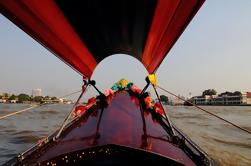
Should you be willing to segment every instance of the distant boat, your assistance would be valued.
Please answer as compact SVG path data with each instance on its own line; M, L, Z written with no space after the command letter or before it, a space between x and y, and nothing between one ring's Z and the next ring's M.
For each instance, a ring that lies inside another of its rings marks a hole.
M128 54L138 59L146 68L150 74L154 74L165 57L201 6L205 0L176 0L172 1L164 0L111 0L101 1L97 0L85 1L51 0L36 1L32 0L0 0L0 12L72 68L81 74L85 82L95 86L95 82L90 79L97 64L110 55L118 53ZM201 166L216 165L213 160L181 131L170 123L169 119L165 117L163 107L160 103L152 101L150 96L132 83L122 80L96 98L91 98L86 105L77 105L73 112L75 119L30 149L7 162L5 165L111 165L131 165L135 164L146 165L171 165L175 166L184 165L192 166L196 165ZM148 83L154 84L149 75ZM83 92L87 85L83 85Z

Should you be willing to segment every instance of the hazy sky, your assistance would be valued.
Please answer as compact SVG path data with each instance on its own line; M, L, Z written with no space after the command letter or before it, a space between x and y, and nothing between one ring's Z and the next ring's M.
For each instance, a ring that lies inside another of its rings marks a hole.
M157 73L159 84L169 90L181 95L188 96L190 91L193 95L200 95L203 90L210 88L214 88L218 92L241 90L242 92L251 91L251 1L249 0L207 0L165 59L159 69ZM5 17L0 14L0 92L19 93L26 93L31 94L31 90L35 88L41 88L44 95L59 96L80 89L81 83L81 76L66 65L44 48L9 21ZM143 66L136 60L128 56L122 55L110 57L101 62L94 72L93 78L97 80L98 86L103 90L110 86L120 78L127 78L142 87L144 86L144 79L147 73Z

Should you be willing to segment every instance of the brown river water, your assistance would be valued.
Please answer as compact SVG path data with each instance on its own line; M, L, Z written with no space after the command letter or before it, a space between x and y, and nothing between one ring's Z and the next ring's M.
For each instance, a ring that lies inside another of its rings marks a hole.
M225 166L251 166L251 135L244 132L239 129L232 126L193 107L187 106L174 106L176 107L167 106L167 111L170 116L173 123L185 133L197 144L212 158L220 165ZM204 106L203 108L209 111L242 127L251 131L251 106Z
M224 166L251 166L251 135L247 134L242 131L231 126L211 116L192 107L174 106L167 106L167 111L175 125L185 133L207 153L221 165ZM18 115L0 121L0 165L1 165L19 153L24 151L35 144L39 139L43 138L57 129L66 115L72 107L72 105L62 104L57 105L51 105L40 107ZM217 106L206 106L205 109L241 126L247 129L251 130L251 106L235 106L231 107ZM29 107L29 105L21 104L0 104L0 115L2 115Z

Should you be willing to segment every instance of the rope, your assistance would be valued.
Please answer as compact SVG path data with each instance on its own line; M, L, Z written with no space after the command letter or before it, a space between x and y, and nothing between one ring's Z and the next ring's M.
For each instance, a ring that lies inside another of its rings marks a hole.
M32 109L40 106L41 105L34 105L36 106L32 106L28 108L14 112L6 115L1 116L0 119L1 120L14 115L19 114L23 112L25 112Z
M80 91L76 91L65 95L58 98L63 98L73 95L82 91L83 90L78 90Z
M249 134L251 134L251 131L250 131L235 124L221 117L206 110L201 107L198 106L187 100L183 99L182 98L167 90L157 85L156 87L166 92L167 93L172 95L185 102L187 102L197 108L217 118L229 124L230 124L235 127Z
M70 118L72 114L75 109L76 105L77 106L83 95L87 90L89 84L86 83L86 85L83 85L86 87L82 88L81 93L78 98L76 102L74 104L71 111L70 111L64 120L61 126L60 127L58 132L55 138L58 139L60 136L63 130L67 124L67 123Z
M48 105L48 103L46 103L44 104L34 105L28 108L25 108L25 109L10 113L11 114L5 114L7 115L0 116L0 120L4 119L8 117L9 117L22 113L30 110L36 108L40 107L44 105ZM76 91L72 93L59 97L60 98L62 98L70 96L77 93L81 92L81 89L80 91Z

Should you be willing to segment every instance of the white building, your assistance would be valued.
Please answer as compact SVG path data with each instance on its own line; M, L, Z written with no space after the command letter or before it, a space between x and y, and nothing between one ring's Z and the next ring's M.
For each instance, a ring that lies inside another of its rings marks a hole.
M10 100L10 103L16 103L18 101L14 100Z
M33 89L32 92L32 96L34 97L38 96L42 96L42 90L40 89Z
M0 99L0 103L6 103L6 100L4 99Z
M251 104L251 92L247 92L243 94L240 95L242 96L237 95L235 96L233 95L229 96L225 95L221 96L215 96L217 95L210 96L206 95L205 97L201 96L200 96L193 97L193 100L194 104L201 105L240 105Z
M245 104L249 104L250 106L251 102L251 92L246 92L246 93L242 95L243 99L243 103Z

